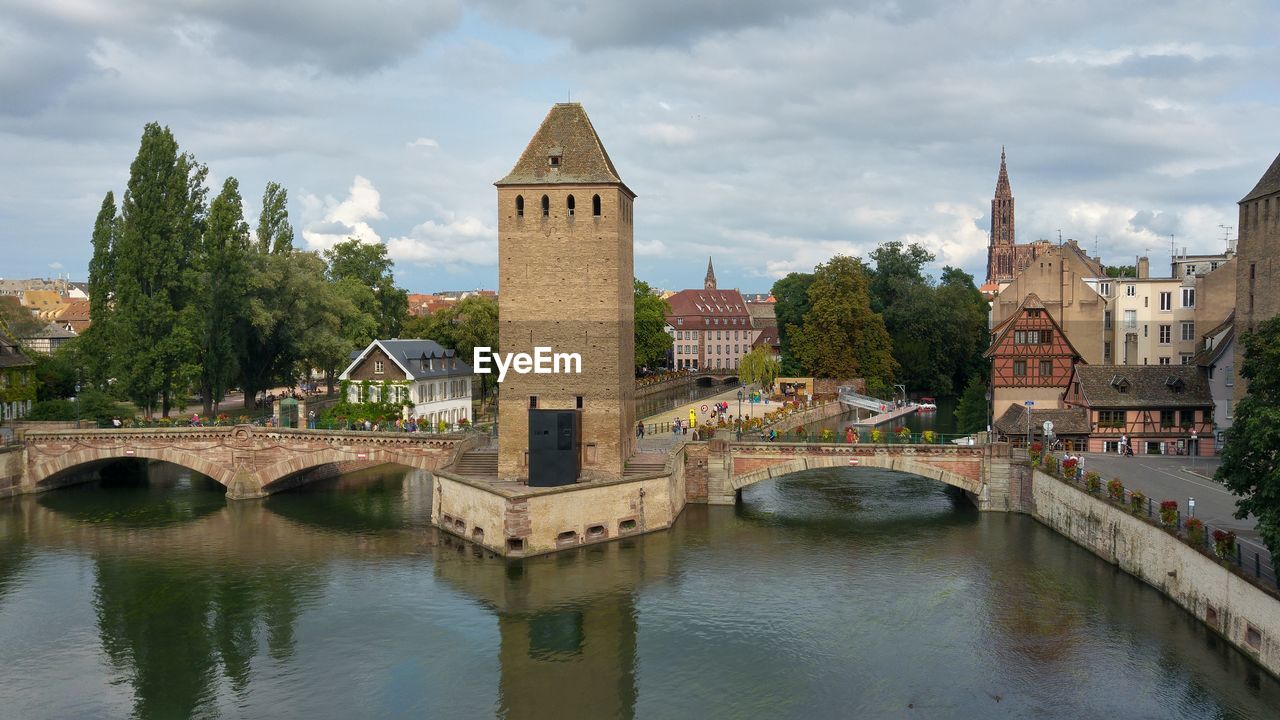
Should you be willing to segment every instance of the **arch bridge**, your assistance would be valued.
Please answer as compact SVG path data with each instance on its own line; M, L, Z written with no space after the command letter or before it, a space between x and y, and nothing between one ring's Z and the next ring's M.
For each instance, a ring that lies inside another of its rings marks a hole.
M176 464L211 478L226 487L228 499L259 498L327 475L384 464L396 464L431 471L452 463L461 453L486 441L479 434L438 435L269 428L241 425L232 427L27 431L23 440L22 472L16 490L20 493L40 492L79 481L75 469L101 465L114 460L142 458Z
M1022 489L1021 464L1012 462L1010 447L1007 443L971 445L939 444L873 444L749 442L714 439L708 442L707 479L707 502L714 504L732 504L738 500L743 489L759 482L810 469L832 467L880 468L904 472L935 479L964 491L980 510L1006 511L1017 506Z

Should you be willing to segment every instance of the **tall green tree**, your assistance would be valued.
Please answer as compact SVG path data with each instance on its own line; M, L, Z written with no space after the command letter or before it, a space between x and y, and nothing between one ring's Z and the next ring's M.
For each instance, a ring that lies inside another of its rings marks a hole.
M884 389L892 381L897 364L893 359L891 341L881 316L871 311L868 274L862 263L856 258L840 255L815 268L813 284L808 289L810 307L798 331L793 331L792 349L801 368L813 376L828 378L865 378L870 389Z
M249 227L244 218L238 182L233 176L224 181L221 192L210 204L206 226L192 264L191 301L187 306L184 318L195 340L194 362L205 413L211 415L237 376L239 357L248 318L248 308L245 299L248 282L250 243Z
M91 325L80 338L86 351L84 355L87 377L91 385L104 389L111 374L112 343L113 339L111 330L112 296L115 285L116 246L119 232L119 222L114 193L107 191L96 219L91 240L92 254L89 265L88 280Z
M956 421L957 431L961 433L976 433L986 429L988 422L988 403L986 396L988 387L986 379L979 375L974 375L969 381L962 393L956 408Z
M1238 496L1235 517L1240 520L1255 515L1259 533L1273 557L1280 557L1280 454L1277 450L1280 446L1280 317L1275 317L1259 325L1255 332L1243 335L1244 357L1240 373L1248 382L1248 394L1236 405L1232 426L1228 433L1221 464L1214 477Z
M793 333L799 329L810 306L808 291L814 280L814 274L793 272L774 282L771 293L775 300L775 315L779 332L779 337L782 371L788 375L800 375L802 371L792 351L791 342Z
M178 144L169 129L150 122L145 128L123 200L115 266L116 296L112 347L118 361L117 375L136 404L150 414L157 405L166 416L175 395L184 391L193 339L178 319L190 296L185 281L193 252L203 232L207 170L190 155L180 153Z
M354 279L363 283L372 290L377 301L376 316L379 338L398 338L402 322L408 310L407 292L395 285L393 270L394 262L388 257L386 245L379 243L365 243L355 238L351 238L325 251L324 256L329 264L329 277L333 280Z
M666 316L670 309L669 303L654 293L648 283L635 278L633 287L634 297L634 349L636 369L647 368L652 369L664 366L673 344L673 337L665 331Z
M284 254L290 252L293 248L294 233L289 218L287 207L287 190L276 182L268 182L262 199L262 209L257 227L256 236L259 251L263 253Z
M870 253L870 260L875 265L870 280L871 306L875 312L882 313L904 299L916 294L924 286L929 285L922 268L935 259L934 255L918 244L903 245L900 241L892 241L881 245ZM889 325L888 317L885 324Z

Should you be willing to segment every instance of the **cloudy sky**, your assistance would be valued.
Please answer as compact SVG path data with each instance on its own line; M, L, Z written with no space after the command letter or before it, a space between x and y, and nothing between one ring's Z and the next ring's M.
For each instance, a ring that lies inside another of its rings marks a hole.
M122 192L144 123L170 125L182 147L208 165L214 188L229 174L239 178L252 223L267 180L286 185L299 245L316 250L352 235L388 245L402 285L416 292L496 285L495 181L509 170L552 103L570 98L584 104L624 180L639 195L635 215L637 275L661 287L698 285L711 254L722 284L757 292L790 270L807 270L837 252L862 254L886 240L918 241L947 263L984 275L987 217L1002 143L1008 148L1019 241L1073 236L1115 264L1147 251L1164 268L1171 244L1208 252L1223 248L1223 225L1236 225L1236 206L1280 150L1280 4L1274 0L1013 2L762 0L384 0L380 2L211 0L0 0L0 277L86 275L92 221L105 191Z

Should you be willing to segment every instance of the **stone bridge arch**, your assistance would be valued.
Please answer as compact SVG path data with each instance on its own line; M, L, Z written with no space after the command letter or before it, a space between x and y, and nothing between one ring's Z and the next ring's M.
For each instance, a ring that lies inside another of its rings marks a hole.
M118 459L139 458L169 462L210 477L226 487L229 499L258 498L316 478L313 471L339 472L384 464L395 464L431 471L453 462L457 455L485 441L478 435L455 436L292 429L266 429L243 425L234 427L98 430L31 431L24 437L25 457L22 492L39 492L68 484L57 479L71 479L68 472L76 467Z
M945 469L917 461L913 457L884 453L852 457L831 455L795 458L778 464L756 469L733 477L730 484L735 493L745 488L763 481L811 469L835 467L845 467L878 468L903 472L934 479L976 495L981 493L983 483L980 478L973 478Z

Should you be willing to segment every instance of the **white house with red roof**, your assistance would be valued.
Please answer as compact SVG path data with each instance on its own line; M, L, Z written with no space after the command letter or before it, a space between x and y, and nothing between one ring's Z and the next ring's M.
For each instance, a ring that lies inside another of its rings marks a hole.
M709 258L704 288L683 290L670 295L667 299L671 309L666 318L669 332L673 335L673 361L675 369L705 370L736 369L744 355L750 351L760 331L755 328L746 302L738 290L722 290L717 288L712 262Z

